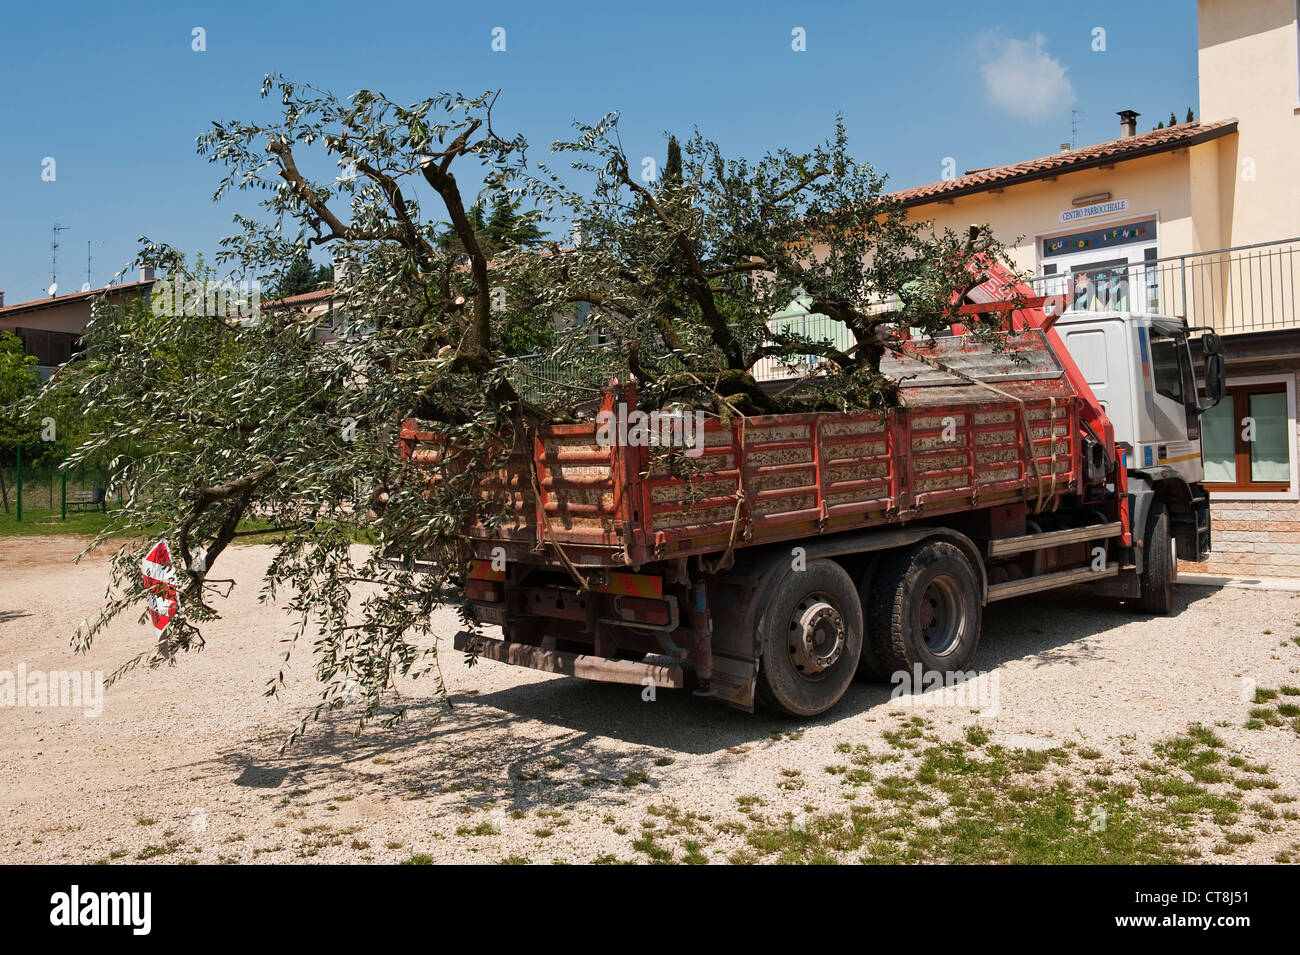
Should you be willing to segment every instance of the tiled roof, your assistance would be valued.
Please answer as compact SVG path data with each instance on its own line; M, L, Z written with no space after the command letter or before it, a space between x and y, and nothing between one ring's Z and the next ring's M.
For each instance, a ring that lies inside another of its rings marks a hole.
M265 307L289 307L313 304L333 297L335 293L332 286L321 289L263 303Z
M0 318L16 313L66 305L73 302L84 300L88 301L101 294L117 295L129 292L147 289L155 283L151 280L134 282L81 292L44 298L0 307Z
M929 183L893 193L892 197L907 206L919 205L1103 165L1126 161L1190 146L1234 133L1238 127L1235 118L1209 123L1194 121L1016 163L973 171L956 178Z

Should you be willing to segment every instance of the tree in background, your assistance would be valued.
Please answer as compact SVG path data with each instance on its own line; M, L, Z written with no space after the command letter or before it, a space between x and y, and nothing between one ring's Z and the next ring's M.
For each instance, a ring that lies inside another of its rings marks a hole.
M305 250L299 250L292 258L280 279L271 286L272 290L267 297L271 299L282 299L319 290L331 286L333 279L331 266L315 266Z
M0 496L5 512L9 512L8 486L6 472L14 463L17 444L39 440L39 428L25 411L23 403L40 389L41 380L37 367L37 358L26 354L22 340L10 330L0 331Z
M669 186L680 184L682 179L682 156L680 146L675 136L670 135L667 150L666 158L661 179L664 184Z
M543 242L545 235L537 224L539 213L521 213L522 198L512 198L506 193L499 193L494 196L491 212L481 231L495 250L518 248L529 249Z

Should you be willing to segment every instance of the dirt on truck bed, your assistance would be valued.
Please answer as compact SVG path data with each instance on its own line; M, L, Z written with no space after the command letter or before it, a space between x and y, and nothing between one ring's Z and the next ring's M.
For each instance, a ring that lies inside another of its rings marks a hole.
M0 862L687 861L1267 861L1300 859L1300 722L1293 714L1300 699L1300 603L1289 593L1181 586L1175 617L1136 617L1094 601L1031 597L989 606L977 658L983 695L891 698L891 687L858 682L825 717L803 722L726 711L690 695L587 682L485 661L469 671L449 645L457 615L444 609L442 666L453 705L436 725L426 681L403 685L412 707L407 724L353 738L354 711L334 713L280 759L274 750L317 697L308 657L298 657L279 701L262 696L275 672L289 618L255 599L271 548L247 545L223 557L223 574L242 581L204 632L208 647L171 668L132 674L105 692L100 715L46 706L0 706ZM108 670L150 643L149 629L124 618L84 657L70 653L68 635L100 607L109 569L103 557L69 564L82 543L56 537L0 541L0 673Z

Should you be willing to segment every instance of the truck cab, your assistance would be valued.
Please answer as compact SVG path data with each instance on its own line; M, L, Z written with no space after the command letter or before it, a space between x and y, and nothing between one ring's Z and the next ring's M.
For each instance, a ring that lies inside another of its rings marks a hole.
M1150 514L1165 510L1170 516L1179 559L1203 561L1210 547L1209 498L1203 486L1200 415L1216 404L1223 394L1223 364L1216 336L1207 330L1191 329L1179 318L1148 313L1113 311L1066 311L1055 324L1059 335L1113 426L1117 450L1123 452L1128 470L1134 531L1140 534ZM1195 374L1189 338L1194 331L1207 331L1200 343L1207 356L1203 399Z
M1117 444L1126 452L1131 468L1167 467L1178 473L1186 483L1199 483L1203 478L1200 443L1200 415L1203 410L1194 374L1186 325L1177 318L1142 313L1070 311L1064 314L1056 326L1067 348L1112 423Z

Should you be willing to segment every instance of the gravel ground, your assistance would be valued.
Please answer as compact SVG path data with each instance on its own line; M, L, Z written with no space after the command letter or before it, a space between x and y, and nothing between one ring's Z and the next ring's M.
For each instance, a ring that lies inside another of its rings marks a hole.
M1249 764L1267 764L1273 802L1283 809L1300 790L1300 734L1282 720L1252 730L1244 680L1268 688L1300 685L1299 594L1182 586L1175 617L1147 618L1099 604L1056 597L1005 602L988 607L977 667L997 679L997 713L962 704L909 708L886 687L859 683L830 715L803 723L740 713L670 690L643 702L641 688L593 684L484 661L470 671L450 645L456 614L445 611L443 670L453 707L436 723L426 680L406 687L412 705L407 723L353 737L354 715L346 710L317 725L281 759L274 751L315 699L316 687L305 655L286 675L288 687L276 701L262 695L275 672L288 618L256 601L257 581L271 548L248 545L224 556L222 574L243 581L204 632L208 647L168 669L134 673L105 691L102 715L51 707L0 707L0 862L395 862L417 858L453 862L643 860L664 854L688 861L721 861L751 856L755 819L796 819L880 802L880 790L847 787L846 752L886 760L912 756L894 735L913 715L924 717L926 739L958 741L976 726L1003 747L1076 752L1113 779L1137 778L1162 740L1203 723ZM77 624L100 608L108 562L98 556L70 565L82 542L67 537L0 540L0 670L109 670L149 644L149 628L123 619L85 657L72 655L67 640ZM1253 828L1250 841L1223 846L1221 828L1200 820L1186 836L1188 847L1215 861L1259 862L1300 849L1300 825L1289 811Z

